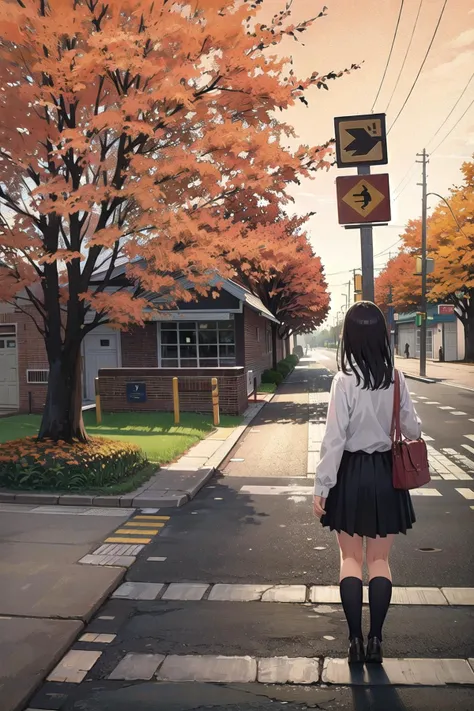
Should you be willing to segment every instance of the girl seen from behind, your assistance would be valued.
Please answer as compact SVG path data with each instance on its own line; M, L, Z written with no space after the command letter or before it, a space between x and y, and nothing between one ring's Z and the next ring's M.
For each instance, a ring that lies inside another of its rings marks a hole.
M392 579L389 563L389 555L395 536L412 528L415 516L409 491L394 488L392 478L391 436L394 392L394 374L393 361L385 319L379 308L371 302L358 302L349 309L345 319L341 344L341 368L332 383L325 434L321 446L321 454L315 477L314 512L324 526L336 531L340 552L340 594L349 630L349 663L382 662L382 628L391 601ZM402 373L400 373L400 413L402 434L409 439L418 439L421 435L421 423L415 410ZM364 538L366 542L365 556L369 575L370 630L365 651L362 627L362 606L363 590L362 575Z

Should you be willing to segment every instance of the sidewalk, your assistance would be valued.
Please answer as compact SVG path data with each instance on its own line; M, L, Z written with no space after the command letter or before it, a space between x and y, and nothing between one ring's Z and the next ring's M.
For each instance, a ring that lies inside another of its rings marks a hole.
M474 364L470 364L432 361L427 361L426 374L427 378L444 382L461 387L470 388L474 389ZM397 367L399 368L407 375L419 376L419 371L420 367L418 359L397 357L395 359Z
M99 507L142 508L154 507L161 508L182 506L195 497L198 492L210 479L244 433L250 423L273 396L266 394L259 394L258 400L250 404L244 415L242 424L234 428L217 428L208 437L197 444L176 462L159 470L139 489L124 495L107 496L47 494L31 492L0 491L0 502L6 503L25 504Z

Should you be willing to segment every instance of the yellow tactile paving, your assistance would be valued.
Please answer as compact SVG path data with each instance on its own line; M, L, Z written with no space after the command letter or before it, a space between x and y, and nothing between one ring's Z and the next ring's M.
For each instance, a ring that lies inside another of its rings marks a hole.
M132 528L127 529L117 529L114 534L123 535L150 535L155 536L158 532L157 530L147 529L130 529Z
M151 542L152 538L138 538L126 537L128 538L122 537L110 537L105 540L105 543L119 543L142 544L147 544Z
M138 515L133 518L133 520L144 520L163 521L169 521L170 517L169 516L147 515Z
M129 521L124 524L123 523L124 527L146 527L159 529L165 526L165 522L156 522L156 523L149 521L150 522L141 521L137 521L134 519Z

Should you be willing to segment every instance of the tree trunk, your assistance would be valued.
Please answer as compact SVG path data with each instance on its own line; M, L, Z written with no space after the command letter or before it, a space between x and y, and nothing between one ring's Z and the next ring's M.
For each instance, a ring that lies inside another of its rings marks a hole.
M272 322L271 326L272 330L272 365L273 371L277 369L278 360L277 353L277 324Z
M81 359L79 347L68 354L63 352L57 357L49 360L49 374L47 395L38 440L50 439L54 441L62 440L69 442L77 440L85 443L88 439L84 426L82 414L82 394Z
M474 307L470 307L467 313L467 318L463 321L464 326L465 342L465 361L470 362L474 362Z

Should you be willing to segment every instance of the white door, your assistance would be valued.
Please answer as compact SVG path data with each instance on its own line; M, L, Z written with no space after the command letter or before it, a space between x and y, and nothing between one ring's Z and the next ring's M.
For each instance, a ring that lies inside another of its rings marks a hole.
M120 337L120 333L105 327L93 331L86 336L84 340L84 389L85 399L92 401L95 399L95 379L100 368L115 368L119 366L118 340Z
M445 361L454 361L458 360L457 322L448 322L444 324L444 329Z
M409 352L410 358L415 358L415 335L414 326L406 324L407 325L400 325L398 328L398 353L400 357L405 357L405 347L408 342L409 348Z
M19 406L19 390L17 352L17 340L16 335L7 335L7 327L3 326L2 329L5 335L0 331L0 409L16 410Z

